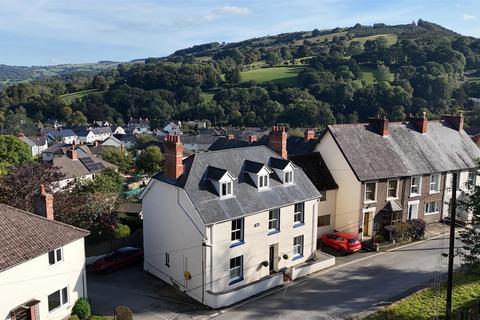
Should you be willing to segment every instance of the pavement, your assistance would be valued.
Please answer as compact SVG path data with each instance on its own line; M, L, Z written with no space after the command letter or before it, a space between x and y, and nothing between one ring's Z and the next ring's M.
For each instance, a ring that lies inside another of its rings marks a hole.
M87 278L89 296L94 314L111 315L114 307L121 304L130 306L136 320L207 319L211 318L220 319L343 319L371 313L381 306L390 304L420 289L434 284L434 277L439 276L446 280L447 259L440 255L448 250L448 236L439 236L430 239L398 247L386 252L363 252L345 256L337 256L335 266L286 285L261 294L231 307L219 310L212 310L207 308L160 280L144 272L139 265L106 275L89 274Z

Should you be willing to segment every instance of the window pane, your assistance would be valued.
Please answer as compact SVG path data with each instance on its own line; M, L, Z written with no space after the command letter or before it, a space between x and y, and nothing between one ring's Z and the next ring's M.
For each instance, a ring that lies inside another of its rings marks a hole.
M61 248L60 248L56 250L56 257L57 261L61 261L62 259L62 252Z
M48 253L49 257L49 264L52 265L55 263L55 255L54 251L51 251Z
M323 215L318 217L318 227L326 226L330 225L330 215Z
M61 302L60 295L60 290L58 290L48 296L48 310L51 311L55 309L60 306Z
M66 287L62 289L62 305L67 303L68 301L68 288Z

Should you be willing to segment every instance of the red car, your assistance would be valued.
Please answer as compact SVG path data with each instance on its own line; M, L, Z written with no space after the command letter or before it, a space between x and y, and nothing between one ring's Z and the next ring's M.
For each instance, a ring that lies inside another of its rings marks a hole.
M90 271L97 272L102 272L106 273L135 264L139 262L143 259L143 250L138 248L130 247L123 247L112 253L96 261Z
M323 246L331 247L337 250L342 254L353 253L357 251L361 250L362 247L360 241L358 241L356 236L352 234L345 232L336 232L334 233L328 233L321 236L320 240Z

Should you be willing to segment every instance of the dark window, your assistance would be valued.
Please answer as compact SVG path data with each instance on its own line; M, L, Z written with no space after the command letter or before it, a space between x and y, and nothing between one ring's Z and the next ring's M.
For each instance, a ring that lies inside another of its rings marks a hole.
M53 251L51 251L48 253L49 257L49 264L52 265L55 263L55 252Z
M58 248L58 249L53 250L48 253L49 259L49 264L52 265L59 262L63 260L63 253L62 248Z
M326 201L327 199L327 191L320 191L321 196L320 201Z
M294 259L296 257L303 256L303 250L304 240L304 236L302 235L300 236L298 236L293 239L293 255Z
M325 226L329 226L330 224L330 215L323 215L318 217L318 221L317 226L320 227Z
M243 241L243 218L239 218L241 219L232 220L231 240L232 242L235 241Z
M242 280L243 276L243 256L240 256L230 259L230 281L232 282L236 282Z
M297 223L304 223L304 202L295 204L294 209L294 222Z
M280 209L277 209L269 211L269 230L280 230Z
M165 265L168 267L170 267L170 260L169 253L165 253Z

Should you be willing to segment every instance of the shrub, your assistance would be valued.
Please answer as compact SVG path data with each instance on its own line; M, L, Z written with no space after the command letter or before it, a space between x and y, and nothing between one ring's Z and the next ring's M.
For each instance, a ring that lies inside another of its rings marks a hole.
M425 221L424 221L420 219L413 219L408 221L411 227L410 234L413 239L421 239L424 237L426 225Z
M374 242L376 243L380 243L384 241L384 237L381 235L376 235L374 238Z
M91 308L89 303L87 299L83 298L79 298L76 302L72 310L72 316L77 316L80 320L84 320L89 318L91 315Z
M407 222L400 222L402 223L395 224L392 228L392 240L399 241L400 241L411 235L412 225Z
M70 320L80 320L78 316L76 315L72 315L67 319Z
M130 230L129 226L122 224L117 224L117 226L115 228L115 237L117 238L121 238L126 237L130 235Z
M120 305L122 306L117 306L114 311L115 313L115 318L118 320L133 320L133 314L131 310L126 306Z

